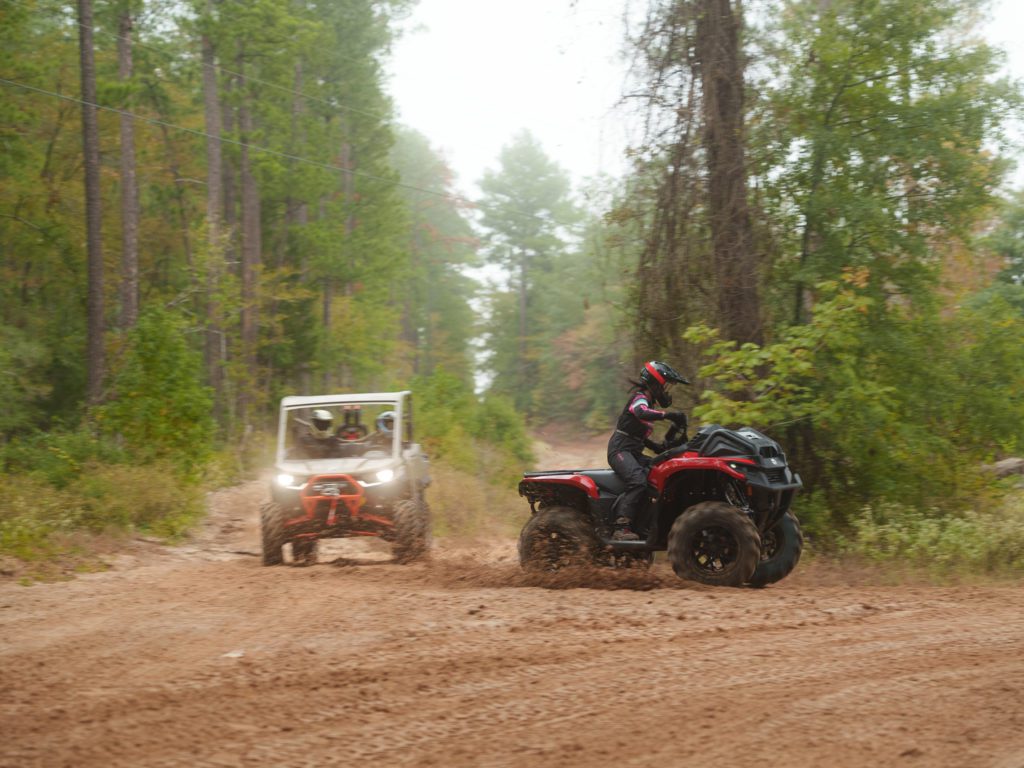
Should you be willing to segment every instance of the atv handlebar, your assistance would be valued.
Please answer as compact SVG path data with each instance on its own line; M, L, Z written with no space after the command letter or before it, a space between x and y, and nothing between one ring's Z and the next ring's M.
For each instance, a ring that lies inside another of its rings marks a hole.
M673 424L666 434L664 442L666 449L653 458L651 463L653 467L683 452L688 441L688 436L685 428L680 428L678 424Z

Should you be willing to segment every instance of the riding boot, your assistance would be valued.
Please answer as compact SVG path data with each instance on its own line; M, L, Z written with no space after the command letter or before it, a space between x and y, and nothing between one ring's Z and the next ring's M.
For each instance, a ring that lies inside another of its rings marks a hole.
M631 519L624 517L618 517L614 524L614 529L612 537L612 541L639 541L639 536L631 530Z

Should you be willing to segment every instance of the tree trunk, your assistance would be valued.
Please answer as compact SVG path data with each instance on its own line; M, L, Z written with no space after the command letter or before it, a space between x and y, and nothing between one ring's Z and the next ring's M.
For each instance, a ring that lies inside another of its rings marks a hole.
M87 400L93 405L101 400L104 372L104 280L101 221L100 158L96 99L96 77L92 33L93 21L91 0L77 0L79 32L82 111L82 125L87 242Z
M696 49L701 75L705 126L703 137L708 173L708 205L712 238L719 319L726 337L741 342L760 342L762 337L756 253L747 199L744 135L744 67L739 41L740 20L728 0L699 0L696 36Z
M222 349L223 327L223 311L219 296L224 256L221 234L224 197L222 182L221 113L215 51L209 33L202 35L203 87L205 125L208 136L206 144L207 178L206 220L207 226L207 250L205 284L206 294L206 331L204 358L208 381L214 392L215 414L222 422L224 390ZM207 0L208 23L212 24L214 10L212 0Z
M253 122L244 75L240 78L239 87L242 95L239 108L239 126L241 142L240 159L241 209L241 248L242 254L241 325L242 358L250 382L256 382L258 313L258 287L261 258L260 205L259 193L252 169L249 144L253 136ZM250 396L245 386L240 391L240 416L247 419ZM243 72L244 63L240 58L238 71Z
M519 380L516 384L517 401L525 393L529 392L531 388L528 379L527 348L527 311L528 289L527 261L528 257L526 253L521 253L519 261L518 314L518 339L517 350L518 360L517 371Z
M138 256L139 198L136 168L134 130L134 119L125 109L120 116L121 208L122 212L121 307L120 326L124 331L136 325L139 311L139 273ZM131 82L133 71L132 48L131 38L133 22L130 10L126 3L119 17L119 35L117 44L119 80L125 85Z

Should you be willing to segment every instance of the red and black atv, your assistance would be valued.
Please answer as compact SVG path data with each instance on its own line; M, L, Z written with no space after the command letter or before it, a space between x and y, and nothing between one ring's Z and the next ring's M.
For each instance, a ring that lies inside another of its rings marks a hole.
M793 570L801 555L803 540L798 521L789 508L802 481L792 472L778 443L749 427L733 430L708 424L689 442L673 428L666 436L667 444L679 443L653 459L648 478L648 493L633 528L642 535L640 541L612 540L612 505L626 485L611 469L589 470L579 469L524 473L518 492L528 499L533 514L521 532L519 543L520 563L527 570L556 570L569 565L640 565L652 563L654 552L667 550L674 571L682 578L720 586L762 586L781 580Z

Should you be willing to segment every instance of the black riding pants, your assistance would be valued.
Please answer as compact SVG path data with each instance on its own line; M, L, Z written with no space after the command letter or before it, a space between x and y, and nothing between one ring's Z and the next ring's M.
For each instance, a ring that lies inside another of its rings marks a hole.
M634 438L615 433L610 440L608 448L608 463L617 475L625 481L626 488L613 505L613 519L626 518L632 523L634 522L642 500L646 491L649 461L642 453L643 449L642 443Z

